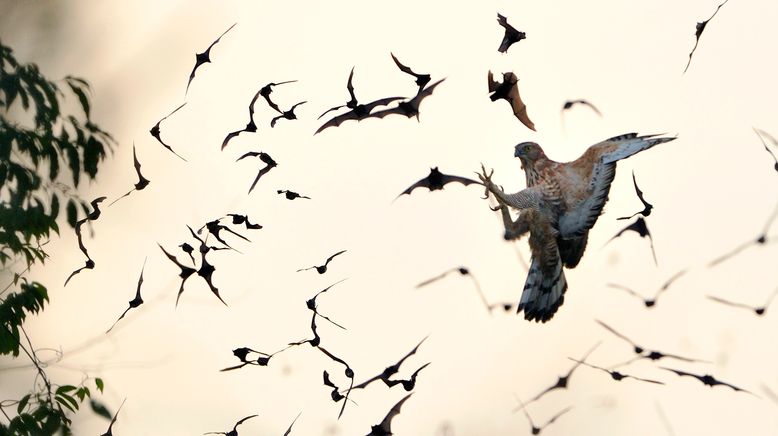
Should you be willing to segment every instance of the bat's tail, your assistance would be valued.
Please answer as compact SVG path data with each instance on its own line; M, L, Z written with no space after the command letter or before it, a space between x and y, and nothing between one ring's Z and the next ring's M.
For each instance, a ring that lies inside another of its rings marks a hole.
M567 284L563 269L562 262L559 258L550 273L545 273L541 267L542 260L537 257L533 256L521 298L518 307L517 313L523 311L525 319L538 322L545 322L552 318L564 301L564 294L567 289Z

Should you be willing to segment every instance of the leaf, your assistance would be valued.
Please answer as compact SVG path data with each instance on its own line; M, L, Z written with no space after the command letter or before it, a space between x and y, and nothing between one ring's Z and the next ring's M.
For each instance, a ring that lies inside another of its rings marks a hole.
M88 120L90 117L90 104L89 99L84 90L84 85L78 81L74 78L70 77L66 77L66 82L73 92L78 98L82 108Z
M101 403L97 400L91 399L90 401L90 405L94 413L109 420L113 419L111 412Z
M95 384L98 390L102 393L104 388L104 383L102 379L98 377L96 378L95 379Z
M58 395L56 397L55 395L55 400L59 403L63 405L67 408L73 412L76 412L77 404L75 407L73 406L66 400L63 398L69 398L74 402L76 401L69 397L65 397Z
M58 395L65 394L76 389L76 387L71 385L63 385L56 389L55 394Z
M76 228L77 216L77 207L75 201L72 199L70 199L67 204L66 210L68 223L72 228Z
M26 407L31 396L31 394L27 394L21 399L17 407L17 414L21 415Z

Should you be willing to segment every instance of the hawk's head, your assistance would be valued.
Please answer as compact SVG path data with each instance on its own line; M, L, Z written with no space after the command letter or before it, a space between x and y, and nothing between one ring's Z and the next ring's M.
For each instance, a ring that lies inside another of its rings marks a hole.
M515 150L515 157L519 157L524 165L530 164L530 165L545 156L543 151L537 143L531 142L523 142L516 145Z

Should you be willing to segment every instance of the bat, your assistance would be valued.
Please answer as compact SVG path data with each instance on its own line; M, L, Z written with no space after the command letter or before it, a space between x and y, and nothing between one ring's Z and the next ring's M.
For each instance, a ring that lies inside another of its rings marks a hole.
M514 395L514 396L525 416L529 422L531 427L531 435L538 435L544 429L556 421L560 417L571 410L573 407L568 407L562 410L555 415L550 419L543 425L538 428L527 411L526 406L518 397Z
M353 389L364 389L370 384L376 381L380 380L384 381L388 380L391 376L395 375L399 370L404 361L416 353L421 345L428 338L425 337L408 353L404 356L396 363L385 368L382 373L367 380L353 387Z
M79 248L86 257L85 266L75 270L67 278L63 286L67 285L71 278L85 269L94 269L95 265L96 265L89 255L87 249L83 243L81 226L88 221L92 221L96 220L100 217L101 213L99 206L99 204L107 198L103 196L95 199L90 202L92 210L87 216L76 223L75 232L77 236Z
M298 80L291 80L282 82L274 83L269 83L260 89L259 94L265 99L269 106L279 113L283 113L279 108L270 98L272 91L274 86L296 82Z
M278 165L276 161L268 154L263 152L248 152L237 159L236 162L241 160L247 157L259 157L261 161L267 165L260 169L249 190L249 194L253 190L260 178Z
M530 404L536 401L549 392L558 389L565 389L568 387L569 379L573 373L581 364L580 362L577 362L565 375L559 376L557 382L549 387L545 389L538 394L530 400L527 404ZM601 343L597 343L582 357L582 361L586 359ZM526 407L526 404L520 407ZM518 409L514 410L517 411Z
M633 290L622 285L608 283L607 286L625 291L627 293L643 300L645 307L650 308L655 306L657 300L661 293L665 292L669 288L672 283L686 273L688 271L685 269L680 271L673 276L663 284L655 294L653 298L647 299L643 297L637 293Z
M181 156L177 153L168 145L161 139L160 123L166 119L171 116L187 104L183 103L172 112L157 122L149 131L152 136L164 147L181 159L186 162L186 159Z
M228 214L227 216L232 217L232 224L237 225L244 224L246 228L251 230L262 229L264 226L257 224L253 224L249 221L249 217L246 215L232 214Z
M608 241L604 244L606 245L623 234L628 231L633 231L637 233L641 238L647 237L650 242L650 246L655 265L658 264L654 249L652 236L647 226L645 219L641 215L636 221L622 229Z
M141 296L141 286L143 282L143 274L145 267L146 260L144 260L143 266L140 275L137 286L136 293L135 297L129 301L129 306L106 332L106 334L110 332L114 327L126 314L130 309L136 308L143 304L144 302Z
M122 196L113 201L109 206L109 207L121 199L130 195L134 191L141 191L151 182L141 174L141 165L137 157L135 145L133 142L133 151L134 167L139 181L134 185L134 189L128 192Z
M259 416L255 414L256 415L251 415L244 418L243 418L236 423L231 431L227 432L208 432L203 434L222 434L228 436L239 436L238 432L237 431L237 427L243 423L244 422L254 417Z
M348 402L350 393L353 388L354 382L354 372L347 363L343 360L337 357L319 345L317 348L331 359L345 366L345 373L346 377L350 379L350 386L346 393L347 394L341 398L345 399L338 416L338 420L342 416L347 402ZM340 401L336 399L336 395L341 396L338 389L335 385L330 382L330 384L334 389L331 395L334 401ZM327 374L325 370L325 385L328 380Z
M307 102L308 101L302 101L292 106L289 110L281 112L281 115L273 118L270 123L271 127L274 127L277 121L281 119L295 120L298 118L294 112L295 108Z
M695 362L710 363L700 360L687 358L676 355L663 353L655 350L646 350L646 348L637 344L625 336L603 322L598 320L594 320L601 326L617 337L632 345L634 353L638 355L634 358L622 364L616 365L614 366L620 366L628 364L640 359L648 359L654 361L659 360L665 357L688 362Z
M446 79L442 79L425 88L420 90L414 97L406 101L402 101L395 107L374 112L367 115L367 118L383 118L388 115L395 114L406 116L407 118L416 117L419 122L419 108L422 100L431 95L436 87Z
M314 310L311 322L311 329L314 335L314 338L291 343L287 344L291 347L292 346L298 346L307 343L314 347L318 347L320 343L321 339L317 331L317 327L315 321L318 314Z
M404 397L392 407L380 424L372 426L370 433L366 436L389 436L395 434L392 432L391 425L392 421L396 416L400 414L402 405L414 394L412 393Z
M761 306L757 307L753 307L742 303L733 302L719 298L720 297L710 296L711 295L705 296L708 298L719 303L735 307L743 308L754 312L757 316L763 316L775 297L778 293L778 287L768 298L765 303Z
M508 102L512 109L514 116L528 128L536 132L534 124L529 117L527 113L527 106L521 99L518 88L518 77L512 72L503 73L503 82L498 82L494 80L493 74L490 70L488 73L488 89L491 94L489 99L493 102L502 99Z
M500 26L504 28L504 35L500 45L497 52L506 53L511 45L524 39L526 39L526 33L519 31L509 24L506 17L498 13L497 16L497 21Z
M340 126L344 121L353 120L360 121L368 117L373 109L378 106L385 106L394 101L403 99L403 97L389 97L376 100L366 104L358 104L351 110L340 115L334 117L326 122L316 130L315 135L329 127L335 127Z
M382 381L390 388L398 384L402 385L404 390L408 392L412 391L415 388L416 380L418 373L431 364L428 362L419 368L411 375L410 379L406 380L392 380L387 378Z
M414 72L408 67L404 65L391 53L390 54L394 62L401 71L414 77L415 77L415 82L418 87L418 92L421 92L424 88L431 80L431 76L428 74L418 74Z
M593 104L586 100L582 99L576 100L569 100L564 103L562 108L562 112L571 109L575 105L581 105L586 106L593 110L598 116L602 117L601 113Z
M228 133L224 139L221 147L222 151L228 144L230 140L244 132L253 133L257 132L257 126L254 120L254 107L256 102L262 91L261 88L253 97L248 107L249 111L249 121L246 125L245 128Z
M116 421L118 417L118 415L126 400L126 398L125 398L118 409L117 410L112 419L106 432L100 436L113 436L112 429L112 427Z
M409 187L396 197L395 200L405 194L410 195L412 191L420 187L428 188L431 191L442 190L445 185L449 183L456 182L462 183L465 187L471 184L476 184L483 185L480 182L467 178L459 176L449 175L439 172L438 167L430 168L430 174L425 178L418 181Z
M689 58L686 66L683 72L684 73L688 70L694 53L697 47L701 36L710 20L712 20L718 12L721 7L730 0L726 0L718 6L712 16L708 19L702 22L698 22L696 25L695 36L696 40L694 46L692 50L689 54Z
M317 273L319 274L323 274L327 272L327 268L329 263L337 256L341 254L346 252L348 250L343 250L334 254L327 258L326 262L322 265L318 266L314 266L307 268L301 269L299 269L295 272L307 271L305 270L316 269Z
M328 317L321 314L317 311L317 307L316 300L320 295L336 285L346 280L347 279L343 279L337 282L336 282L315 294L314 296L306 301L306 307L310 310L314 312L314 315L318 315L341 329L346 330L346 328L328 318ZM335 255L331 256L334 257Z
M630 219L636 215L640 214L644 217L649 216L652 210L653 205L647 202L644 197L642 192L637 185L635 175L633 170L632 174L634 187L635 187L636 193L639 199L644 206L644 209L630 216L628 216L617 218L617 220L623 220Z
M219 370L220 372L224 372L241 368L247 365L266 366L268 365L271 358L276 355L290 348L290 345L284 348L271 354L269 354L246 347L241 347L233 350L233 355L241 361L241 364ZM259 356L254 360L248 358L249 353L254 353Z
M702 376L695 374L679 370L663 367L658 368L673 372L680 376L688 376L693 377L697 379L704 384L711 387L721 385L729 387L735 391L740 391L755 395L751 392L747 390L743 389L731 384L717 380L711 375L706 375Z
M215 272L215 267L207 261L206 254L212 249L206 245L205 241L198 237L191 227L187 225L191 235L201 243L200 248L201 259L200 268L196 271L198 276L202 277L213 294L227 307L227 303L220 296L218 288L215 287L212 280L213 273Z
M192 261L193 265L197 264L196 263L193 255L194 249L191 245L186 242L178 246L183 250L181 251L183 251L188 254Z
M234 250L225 240L220 237L220 232L224 230L248 242L252 242L247 238L232 230L228 227L220 224L220 219L216 219L208 222L202 227L198 231L199 235L204 228L208 229L209 234L213 235L219 242L223 244L227 247Z
M178 266L181 271L179 274L179 276L182 280L177 296L176 301L176 308L180 297L184 290L185 283L190 276L197 272L197 270L184 265L179 262L175 256L169 253L159 244L158 245L163 252L172 262Z
M733 257L753 244L761 245L765 245L768 241L767 233L772 225L772 223L778 216L778 204L771 215L768 219L760 235L756 239L748 241L735 248L735 249L715 259L707 265L708 267L712 267L732 257ZM771 241L772 237L770 237Z
M774 168L777 173L778 171L778 159L771 149L769 148L764 139L765 136L769 139L774 146L778 147L778 140L777 140L766 132L755 128L753 129L758 136L764 147L766 151L770 154L774 161Z
M203 64L211 62L210 55L210 51L220 40L227 33L238 23L235 23L231 26L223 33L213 42L209 46L204 52L200 53L196 53L196 62L190 74L186 89L185 95L188 94L188 90L191 83L195 76L197 69Z
M286 199L290 200L294 200L298 198L309 199L310 199L310 197L302 195L296 192L287 190L277 190L278 195L279 194L285 194Z
M449 274L453 272L458 272L460 275L469 277L473 283L478 294L487 311L491 313L493 305L489 304L482 290L478 281L470 272L467 268L460 266L446 271L434 277L424 281L416 285L417 289L428 285L443 278Z
M298 418L300 417L301 413L301 411L295 418L290 425L283 435L284 436L288 436L291 432L293 426Z
M350 100L343 105L336 106L329 109L320 115L317 119L321 119L324 115L328 113L339 109L345 106L351 109L355 109L358 105L358 101L355 96L353 87L352 83L354 71L354 67L352 67L348 80L347 85L347 89L350 96Z
M616 381L620 381L626 378L630 378L645 382L664 385L664 383L658 381L646 379L641 378L621 373L617 371L609 370L605 368L590 364L584 361L580 361L572 358L567 358L569 359L589 367L600 370L606 372L610 375L612 379Z

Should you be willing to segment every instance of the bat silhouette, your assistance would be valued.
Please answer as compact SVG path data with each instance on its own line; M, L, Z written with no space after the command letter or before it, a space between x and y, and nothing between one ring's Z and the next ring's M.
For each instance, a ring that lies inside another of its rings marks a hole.
M778 159L771 149L769 148L764 139L765 136L772 142L773 146L778 147L778 140L777 140L769 134L767 132L754 128L755 133L757 134L764 147L766 151L770 154L774 161L774 168L777 173L778 171Z
M573 373L581 364L580 362L577 362L565 375L559 376L557 382L549 387L545 389L538 394L530 400L527 404L531 404L539 399L547 393L557 389L566 389L568 386L569 380ZM597 343L582 357L582 361L586 359L601 343ZM522 408L526 406L525 404Z
M225 240L221 238L220 233L223 229L224 230L248 242L252 242L249 239L232 230L228 227L220 224L220 219L216 219L208 222L202 227L198 231L197 233L200 234L204 228L208 230L209 234L214 236L215 239L227 247L234 250Z
M178 246L183 250L181 251L183 251L188 254L192 261L193 265L197 264L196 263L193 255L194 249L191 245L186 242Z
M404 397L392 407L380 424L372 426L370 433L366 436L389 436L395 434L392 432L391 425L392 421L396 416L400 414L402 405L414 394L412 393Z
M95 199L90 203L92 210L87 216L76 223L75 232L77 236L79 248L86 257L85 266L75 270L67 278L63 286L67 285L71 278L85 269L94 269L95 263L89 255L87 249L83 243L81 227L88 221L93 221L98 219L101 215L101 211L99 208L99 204L107 198L103 196Z
M353 388L354 382L354 373L350 366L343 360L337 357L319 345L317 348L331 359L345 366L345 376L350 379L350 386L346 393L346 395L342 397L345 400L338 415L338 420L342 416L347 402L349 401L349 396ZM337 402L336 395L341 396L337 387L330 382L330 384L334 389L331 394L333 401ZM329 379L325 370L325 384Z
M763 305L758 307L753 307L742 303L732 302L718 297L707 295L709 296L705 296L710 299L719 303L735 307L743 308L752 311L759 316L763 316L767 309L769 307L776 295L778 295L778 287L768 298Z
M257 130L257 126L253 118L255 113L254 108L256 102L262 91L263 90L259 90L253 97L248 107L249 111L249 121L246 125L245 128L228 133L224 139L221 148L222 150L227 146L229 141L235 137L239 136L242 132L255 133Z
M431 76L428 74L418 74L414 72L408 67L404 65L397 59L391 52L390 54L394 62L401 71L414 77L415 77L415 82L418 87L419 94L431 80Z
M664 385L664 383L658 381L646 379L641 378L621 373L617 371L610 370L605 368L590 364L584 361L580 361L576 359L571 358L567 357L569 359L589 367L603 371L610 374L611 378L616 381L620 381L626 378L630 378L645 382Z
M389 97L376 100L366 104L358 104L351 110L340 115L334 117L326 122L316 130L315 135L329 127L335 127L340 126L344 121L353 120L360 121L368 117L374 108L380 106L385 106L394 101L403 99L403 97Z
M400 196L405 194L410 195L412 191L420 187L428 188L430 191L441 190L447 183L458 182L466 186L473 184L481 184L480 182L467 178L459 176L449 175L439 172L438 167L430 168L430 174L426 177L418 181L399 194L396 198L399 198Z
M288 436L291 432L292 428L299 417L300 417L301 413L301 411L295 418L290 425L283 435L284 436Z
M636 221L622 229L615 235L611 239L607 241L605 245L606 245L623 234L628 231L633 231L637 233L641 238L647 237L650 242L650 246L653 258L656 264L658 264L654 249L652 236L647 226L645 219L641 215Z
M198 240L201 244L199 249L201 256L200 268L197 271L197 275L203 278L206 283L213 294L227 307L227 303L220 296L218 288L215 287L213 283L213 274L215 271L215 267L207 261L206 254L212 249L207 246L204 240L197 236L197 235L191 227L187 225L187 227L194 238Z
M647 299L642 296L633 290L622 285L610 283L607 284L607 286L614 288L623 290L629 294L643 300L645 307L649 308L654 307L659 296L669 288L672 283L686 273L688 271L685 269L680 271L673 276L668 280L658 289L653 298Z
M295 108L307 102L308 101L302 101L292 106L289 110L281 112L281 115L274 117L271 121L270 126L274 127L277 121L281 119L294 120L298 119L294 112Z
M160 123L166 119L171 116L187 104L183 103L172 112L157 122L149 131L152 136L164 147L181 159L186 162L186 159L181 156L177 153L167 144L161 139Z
M290 80L288 81L273 83L274 82L269 83L260 89L259 93L266 101L271 108L280 113L283 113L279 108L270 98L274 86L296 82L298 80Z
M648 350L644 347L639 345L603 322L598 320L594 320L599 324L614 335L632 345L634 353L638 355L636 357L622 364L616 365L614 366L619 366L626 365L640 359L648 359L654 361L664 358L672 358L678 360L689 362L696 362L709 363L704 361L700 360L683 357L677 355L669 354L654 350Z
M176 308L180 297L184 290L184 286L188 278L197 272L197 270L193 268L187 266L180 263L175 256L169 253L159 244L158 245L163 252L172 262L178 266L181 271L179 274L179 276L182 280L177 296L176 301Z
M553 423L559 418L563 415L570 411L573 407L567 407L559 412L547 421L546 423L539 427L536 425L527 411L526 406L518 397L514 395L514 396L525 416L529 422L531 427L531 435L537 435L541 433L541 431Z
M145 267L146 260L144 260L143 266L140 275L137 286L136 293L135 297L129 301L129 306L106 332L106 334L110 332L114 327L126 314L131 309L139 307L144 302L141 296L141 286L143 282L143 274Z
M487 311L491 313L493 305L489 304L477 279L470 272L467 268L460 266L461 267L456 267L446 271L434 277L424 281L416 285L417 289L428 285L445 277L452 272L458 272L460 275L469 277L473 283L478 294Z
M293 342L288 344L290 346L298 346L302 345L306 343L310 344L312 347L318 347L321 341L321 339L317 331L317 327L315 322L318 315L314 310L311 322L311 329L314 335L315 336L311 339L302 340L297 342Z
M644 197L642 192L637 185L635 175L633 170L632 174L634 187L637 195L639 199L644 206L644 209L630 216L628 216L617 218L617 220L623 220L630 219L635 216L639 214L645 217L649 216L653 207L653 205L647 202Z
M347 85L347 89L350 96L350 100L343 105L336 106L329 109L320 115L317 119L321 119L324 115L328 113L339 109L345 106L351 109L355 109L358 105L358 101L354 93L354 89L352 83L354 71L354 67L352 67L348 80Z
M278 195L279 194L285 194L286 199L290 200L294 200L298 198L306 199L310 199L310 197L302 195L296 192L287 190L277 190Z
M326 292L333 287L338 284L346 280L347 279L343 279L337 282L336 282L315 294L314 296L306 301L306 307L310 310L314 312L314 315L318 315L341 329L346 330L346 328L328 318L317 311L318 306L317 305L316 300L322 293ZM331 256L334 257L335 255Z
M367 118L383 118L388 115L395 114L406 116L407 118L416 117L419 122L419 108L422 100L431 95L436 87L446 79L442 79L425 88L420 90L414 97L409 100L400 102L397 107L382 110L368 114Z
M263 366L267 366L272 357L290 348L290 345L284 348L271 354L269 354L246 347L241 347L233 350L233 355L241 361L241 364L234 366L221 369L220 372L224 372L241 368L247 365ZM253 352L259 356L254 359L249 359L248 355Z
M326 262L322 265L318 266L314 266L307 268L301 269L299 269L295 272L307 271L305 270L315 269L319 274L323 274L327 272L327 268L329 263L337 256L341 254L346 252L348 250L343 250L334 254L327 258Z
M267 165L260 169L248 192L250 193L254 188L261 177L277 166L278 166L277 162L268 154L263 152L248 152L237 159L236 162L241 160L247 157L259 157L261 161Z
M188 94L188 90L191 83L195 76L197 69L204 64L211 62L210 56L210 52L214 45L216 45L224 35L230 31L238 23L236 23L231 26L214 41L209 46L204 52L200 53L196 53L196 62L190 74L189 79L187 85L185 94Z
M493 74L490 70L488 73L488 89L491 94L489 99L494 102L500 99L507 101L511 106L514 116L528 128L536 132L534 124L530 119L527 113L527 106L521 99L518 88L518 77L512 72L503 73L503 82L498 82L494 80Z
M256 415L251 415L244 418L240 420L236 423L231 431L227 432L208 432L203 434L222 434L228 436L239 436L237 429L237 427L243 423L244 422L254 417L259 416L255 414Z
M134 167L139 180L134 186L134 189L128 192L122 196L113 201L109 206L109 207L121 199L130 195L134 191L141 191L151 182L141 174L141 165L137 157L136 151L135 144L133 144L133 151Z
M740 391L755 395L751 392L747 390L743 389L731 384L717 380L711 375L704 375L702 376L695 374L679 370L663 367L658 368L673 372L680 376L688 376L693 377L697 379L704 384L708 386L712 387L720 385L726 386L736 391Z
M710 20L712 20L718 12L721 7L729 1L726 0L718 6L712 16L708 19L702 22L699 22L696 24L695 37L696 38L694 46L692 50L689 54L689 58L686 66L683 72L684 73L688 70L694 53L697 47L701 36Z
M504 35L500 45L497 52L506 53L511 45L524 39L526 39L526 33L519 31L509 24L506 17L498 13L497 16L497 21L500 26L504 28Z
M396 363L385 368L382 373L354 386L354 389L364 389L370 384L376 381L380 380L386 382L392 376L398 373L403 362L417 352L419 348L422 344L428 337L425 337L408 353L404 356Z
M264 226L257 224L253 224L249 221L249 217L247 215L231 214L226 215L232 218L232 224L237 225L244 224L247 229L251 230L262 229Z
M586 106L593 110L598 116L602 117L601 112L592 104L588 101L583 99L576 100L569 100L564 103L562 108L562 112L571 109L575 105L581 105Z
M756 239L745 242L731 251L715 259L707 265L710 267L714 266L738 254L753 244L764 245L768 242L768 236L767 233L772 225L772 223L778 216L778 204L777 203L774 211L768 219L760 235ZM772 240L772 236L769 239Z
M101 435L102 436L113 436L112 429L112 427L116 421L118 417L118 415L126 400L126 398L125 398L118 409L117 410L112 419L106 432Z
M411 376L408 380L392 380L387 378L382 381L390 388L398 384L402 385L404 390L408 392L412 391L415 387L417 375L425 368L431 363L428 362L416 370Z

